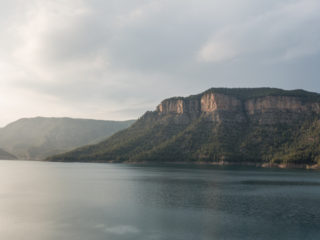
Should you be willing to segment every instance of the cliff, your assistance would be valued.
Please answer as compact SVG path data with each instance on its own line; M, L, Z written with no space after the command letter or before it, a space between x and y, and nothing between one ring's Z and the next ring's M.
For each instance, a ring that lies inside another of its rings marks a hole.
M155 111L147 112L130 128L114 135L105 141L99 144L81 148L66 154L49 158L49 160L62 161L98 161L107 162L111 161L122 162L156 161L165 162L185 161L192 162L206 162L219 164L234 163L251 163L259 165L273 164L309 166L318 164L320 157L320 149L318 145L320 133L320 94L308 92L301 90L287 91L273 88L241 89L212 88L200 94L187 97L175 97L164 100L157 106Z
M320 102L307 101L297 95L287 96L260 96L252 98L243 99L230 95L216 93L213 88L212 90L198 96L194 96L193 98L175 98L167 99L157 106L157 112L161 115L171 114L184 115L189 115L190 121L194 119L203 116L208 120L219 122L223 121L254 122L261 124L289 123L300 118L305 115L309 116L311 115L320 113Z

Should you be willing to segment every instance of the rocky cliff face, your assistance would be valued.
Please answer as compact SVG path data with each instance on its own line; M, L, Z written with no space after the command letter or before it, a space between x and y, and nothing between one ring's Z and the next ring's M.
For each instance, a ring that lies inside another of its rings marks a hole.
M316 102L311 103L309 102L307 103L302 101L297 97L275 96L268 96L255 99L251 99L247 100L244 104L246 113L250 120L257 122L261 124L274 124L278 122L281 123L290 123L294 121L298 121L300 119L304 119L309 116L313 114L319 114L318 105L320 104Z
M243 100L236 97L224 94L209 92L193 98L178 98L166 99L158 105L156 111L160 115L175 114L185 118L185 114L193 117L192 118L198 117L201 115L205 116L208 120L220 122L223 121L253 121L261 124L288 123L298 119L299 118L315 114L320 114L320 102L303 102L299 97L277 96L269 96L247 99Z
M234 97L229 96L222 94L207 93L199 97L195 97L194 99L186 98L177 98L167 99L160 103L157 107L157 111L162 114L174 113L175 114L185 114L183 113L192 114L197 114L213 112L218 111L238 111L242 108L241 101Z
M234 97L225 95L224 94L214 93L207 93L202 96L200 100L201 104L201 111L204 112L225 111L237 111L241 110L242 106L242 105L241 101Z

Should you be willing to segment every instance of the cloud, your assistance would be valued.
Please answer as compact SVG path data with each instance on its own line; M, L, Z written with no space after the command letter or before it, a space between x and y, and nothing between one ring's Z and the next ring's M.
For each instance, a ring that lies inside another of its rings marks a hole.
M237 53L232 44L227 42L227 40L220 41L214 40L215 41L211 41L204 46L200 51L198 55L198 59L201 61L210 62L217 62L222 61L229 60L237 56Z
M197 56L199 61L210 62L215 62L231 60L237 57L247 57L251 55L258 55L257 60L275 60L288 61L305 57L319 53L320 49L319 38L320 40L320 28L318 24L320 17L318 13L320 10L320 2L312 0L289 1L267 10L262 14L250 17L243 21L230 24L223 26L220 30L215 32L208 41L200 49Z
M2 124L24 116L46 115L110 119L121 119L137 117L145 110L154 109L155 105L164 98L176 95L193 94L215 86L241 87L260 86L269 86L289 88L305 88L320 91L317 69L320 59L320 14L320 3L316 0L228 0L224 1L212 0L197 1L193 0L162 1L128 0L111 1L65 0L41 1L3 0L0 12L0 53L0 112L3 117ZM303 78L307 73L308 79Z

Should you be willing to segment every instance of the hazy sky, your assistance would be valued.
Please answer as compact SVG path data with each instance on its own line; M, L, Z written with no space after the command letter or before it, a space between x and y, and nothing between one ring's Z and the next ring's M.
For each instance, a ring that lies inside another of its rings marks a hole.
M195 94L212 87L250 87L265 86L292 89L300 88L320 92L320 0L113 0L1 0L0 17L0 126L22 117L47 116L63 116L104 119L124 119L137 118L147 110L153 110L162 99L173 96Z

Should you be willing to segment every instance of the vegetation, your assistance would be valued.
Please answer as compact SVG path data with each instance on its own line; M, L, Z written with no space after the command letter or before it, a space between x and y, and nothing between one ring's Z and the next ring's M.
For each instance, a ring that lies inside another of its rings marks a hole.
M55 161L133 162L196 162L237 163L242 164L246 163L261 164L293 164L312 165L320 163L320 116L313 114L307 116L303 114L291 121L285 122L280 121L273 124L261 124L255 121L209 121L206 115L202 114L198 118L187 121L179 121L179 114L160 115L156 112L148 112L129 128L115 134L106 140L98 144L80 148L65 154L57 155L46 160ZM269 88L251 89L220 89L207 90L235 96L241 100L264 96L294 96L305 102L314 101L320 101L319 95L300 90L290 91ZM189 98L194 98L202 95L194 95Z
M36 117L38 118L21 119L8 125L0 130L0 146L15 155L20 159L42 159L51 155L65 152L84 145L97 143L105 139L116 132L130 126L135 121L106 121L82 119L60 118L50 118Z
M186 98L191 99L201 98L202 95L206 93L218 93L233 96L238 98L239 99L244 100L251 99L268 96L278 96L297 97L304 102L309 102L320 101L320 94L306 91L304 90L299 89L295 90L286 90L275 88L212 88L207 90L202 93L196 95L192 95ZM169 98L172 99L186 99L183 97L172 97L174 98Z

